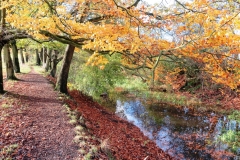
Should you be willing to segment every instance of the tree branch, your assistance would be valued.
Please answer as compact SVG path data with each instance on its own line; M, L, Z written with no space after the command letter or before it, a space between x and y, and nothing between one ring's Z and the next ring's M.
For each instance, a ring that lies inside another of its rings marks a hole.
M128 7L126 8L129 9L133 7L136 7L140 1L141 0L136 0L135 3Z
M199 13L204 13L202 12L188 8L183 4L177 0L175 0L177 3L185 9L192 12Z
M88 20L90 22L98 22L112 17L110 16L98 16L100 17L96 17Z
M40 30L39 33L51 38L65 44L69 44L79 48L82 48L82 44L83 46L84 44L83 42L87 40L90 40L88 39L84 39L84 38L76 40L74 40L65 36L63 36L55 35L49 32L44 30Z

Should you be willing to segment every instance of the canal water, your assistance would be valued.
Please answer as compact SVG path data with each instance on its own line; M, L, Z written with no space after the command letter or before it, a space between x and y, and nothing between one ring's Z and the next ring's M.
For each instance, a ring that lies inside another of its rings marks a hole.
M185 107L186 108L181 109L165 105L160 103L150 104L138 99L130 99L126 100L117 100L116 105L115 113L119 116L139 127L142 132L152 140L156 142L156 145L176 159L186 160L188 159L195 160L201 159L205 160L218 159L227 159L240 160L240 148L238 148L234 155L230 150L228 145L220 141L219 138L224 131L232 130L233 131L239 131L240 124L235 121L226 119L226 116L218 116L214 113L211 113L203 115L195 115L189 112L189 109Z

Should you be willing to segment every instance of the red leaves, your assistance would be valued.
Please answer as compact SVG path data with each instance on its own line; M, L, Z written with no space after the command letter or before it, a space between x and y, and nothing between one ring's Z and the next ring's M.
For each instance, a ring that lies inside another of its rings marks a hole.
M23 159L76 159L73 157L77 157L77 146L72 141L74 137L74 132L72 126L68 124L67 117L62 111L62 105L61 101L57 100L57 94L47 80L43 77L32 72L30 74L18 75L23 80L14 83L14 85L7 87L8 92L3 100L5 105L8 102L4 110L0 109L0 117L5 119L0 120L0 158L7 159L7 157L18 160ZM12 152L1 152L2 148L10 148ZM11 98L11 102L10 104L9 98Z
M155 143L151 141L145 136L141 132L137 127L122 119L117 116L113 113L108 112L101 106L97 103L92 101L90 97L84 95L78 91L74 90L69 93L72 98L73 98L72 102L66 101L72 107L77 109L84 117L87 122L87 126L91 131L92 134L98 137L103 140L108 138L108 144L113 153L116 159L143 159L149 157L146 159L171 159L170 156L165 153L157 147ZM73 106L73 101L77 102L77 106Z

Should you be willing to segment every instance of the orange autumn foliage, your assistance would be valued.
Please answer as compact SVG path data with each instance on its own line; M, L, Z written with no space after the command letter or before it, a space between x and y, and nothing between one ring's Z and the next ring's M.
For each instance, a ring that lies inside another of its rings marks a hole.
M172 56L180 58L186 57L202 64L200 69L210 76L217 83L223 84L233 89L240 85L240 76L239 72L240 64L237 57L240 52L239 41L240 35L237 33L240 28L239 9L236 7L239 2L231 1L223 1L197 0L186 3L182 3L176 0L176 4L170 7L158 6L151 6L136 0L77 0L73 1L69 0L38 0L30 1L6 0L2 2L2 8L7 8L7 15L6 20L11 27L26 31L36 39L53 39L65 43L71 43L79 48L100 54L100 55L93 55L88 62L102 67L108 62L102 55L106 54L111 54L118 53L122 55L122 65L129 68L139 69L148 68L152 74L148 76L154 80L162 77L158 74L164 73L163 68L159 62Z

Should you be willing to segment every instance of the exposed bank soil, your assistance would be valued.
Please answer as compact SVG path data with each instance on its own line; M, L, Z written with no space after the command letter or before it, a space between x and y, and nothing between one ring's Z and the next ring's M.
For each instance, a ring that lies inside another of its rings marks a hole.
M33 159L40 160L60 160L69 159L67 160L83 159L84 154L77 152L82 148L86 149L91 147L80 145L73 142L75 136L74 125L70 124L66 112L64 112L63 103L58 97L58 93L53 90L53 86L44 77L32 71L28 74L22 74L18 75L19 81L14 82L10 81L6 82L5 89L7 91L0 99L0 160L9 158L23 160ZM70 94L73 97L65 100L69 105L72 110L78 111L85 121L82 125L88 131L87 134L97 137L96 140L90 138L91 143L86 144L96 145L98 150L96 154L92 154L91 159L108 159L115 156L115 159L150 159L171 159L171 157L158 148L154 142L150 141L147 137L142 134L138 128L113 114L108 112L98 104L94 102L88 97L76 91L71 91Z

